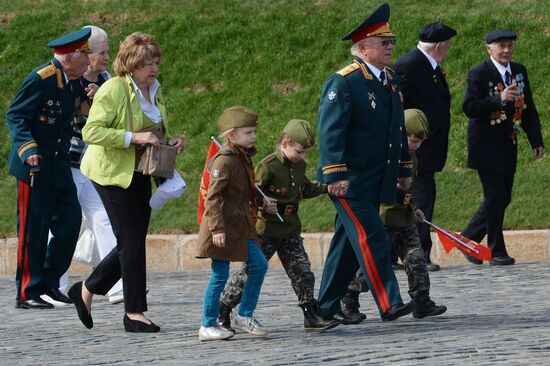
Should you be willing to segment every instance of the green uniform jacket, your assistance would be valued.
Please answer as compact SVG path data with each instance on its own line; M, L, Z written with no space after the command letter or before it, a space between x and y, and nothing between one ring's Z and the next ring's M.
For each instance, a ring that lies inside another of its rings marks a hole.
M400 92L399 80L391 69L385 68L388 78L388 86L384 87L361 59L356 58L351 64L330 76L324 85L319 110L319 121L318 125L320 153L318 175L319 182L329 183L341 180L350 180L350 185L346 198L377 203L395 203L397 177L411 177L411 164L404 124L404 115Z
M127 101L121 77L114 77L104 83L96 94L86 124L82 130L84 142L89 145L82 159L81 166L82 173L93 181L103 186L114 185L127 189L131 183L135 167L136 158L135 145L131 143L128 148L124 148L124 140L125 132L129 130L129 119ZM133 116L133 133L143 129L146 119L139 105L132 82L127 75L122 78L128 89L131 101L131 108ZM155 101L161 113L163 126L166 134L168 124L160 87L155 96Z
M256 180L257 184L267 196L277 201L279 214L285 220L282 223L277 216L260 211L258 215L258 220L256 226L256 230L258 234L276 238L287 239L300 235L301 231L301 223L297 212L299 201L305 198L311 198L327 192L327 185L314 181L310 181L305 174L306 170L306 162L292 163L286 159L278 147L275 152L264 158L257 166L255 170Z
M411 194L410 199L409 204L381 204L380 209L380 216L384 224L383 226L401 228L406 227L416 223L416 218L415 214L416 206ZM398 190L398 201L403 202L403 195L408 194L410 195L412 191L412 185L417 172L417 158L414 152L410 152L413 163L413 174L411 188L405 192Z
M80 99L83 94L79 80L71 80L67 83L63 74L61 64L54 59L49 62L33 70L24 80L6 115L6 120L13 143L10 151L8 163L9 172L18 179L30 182L30 166L24 162L30 155L37 154L41 156L41 170L36 174L33 184L52 188L75 189L70 168L69 151L73 120L75 111L75 105L80 105Z

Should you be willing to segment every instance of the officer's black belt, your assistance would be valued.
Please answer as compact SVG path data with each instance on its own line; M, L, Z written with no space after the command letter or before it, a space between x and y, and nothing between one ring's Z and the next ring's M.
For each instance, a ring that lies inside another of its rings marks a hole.
M298 210L298 203L277 203L277 209L280 215L289 216L297 214Z
M397 191L397 195L396 202L398 204L403 204L407 205L408 204L412 201L412 194L399 191Z

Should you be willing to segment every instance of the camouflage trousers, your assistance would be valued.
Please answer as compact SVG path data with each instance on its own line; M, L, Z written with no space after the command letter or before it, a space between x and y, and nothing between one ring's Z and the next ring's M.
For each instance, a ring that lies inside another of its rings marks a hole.
M387 235L388 233L390 249L394 251L402 261L408 278L409 294L412 299L420 303L429 299L430 282L427 267L427 262L420 241L416 224L400 228L390 227L385 227ZM348 291L357 293L369 291L367 282L364 279L360 269L354 279L348 284Z
M308 256L303 245L303 240L299 235L290 239L282 239L263 236L259 236L259 243L268 262L276 252L291 282L292 287L298 298L300 304L310 302L314 300L314 287L315 279ZM240 303L243 290L248 274L248 266L244 262L241 269L233 275L226 285L225 289L221 296L221 302L226 305L234 308Z

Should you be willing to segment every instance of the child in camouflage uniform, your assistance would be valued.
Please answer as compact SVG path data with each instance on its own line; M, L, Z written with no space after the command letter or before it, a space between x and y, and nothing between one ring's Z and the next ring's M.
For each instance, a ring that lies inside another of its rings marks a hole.
M411 189L404 191L398 187L396 204L383 204L380 208L380 216L384 223L386 232L389 237L390 249L396 253L401 260L408 278L409 293L416 306L412 316L416 318L439 315L448 309L444 306L438 306L431 300L429 295L430 283L426 259L420 242L416 225L416 221L424 221L424 215L421 210L417 209L410 193ZM413 162L413 178L416 172L416 157L414 153L428 135L428 123L425 114L417 109L406 109L405 114L405 126L407 131L409 148ZM343 312L348 316L353 314L365 317L359 310L358 294L369 290L360 270L355 277L350 283L346 295L341 301Z
M327 192L327 185L308 180L305 174L306 169L305 156L314 143L314 133L308 122L301 120L291 120L286 125L280 138L275 152L264 158L255 168L256 183L269 197L276 200L278 212L283 219L283 223L276 215L259 211L256 228L263 253L268 261L277 252L299 301L304 313L305 332L320 331L332 328L338 325L340 321L324 320L318 312L316 300L313 295L315 278L310 268L310 262L303 246L303 240L300 236L301 224L298 214L299 201L305 198L311 198ZM239 304L248 273L247 265L243 264L242 269L233 276L221 296L221 304L218 319L222 326L230 328L230 310Z

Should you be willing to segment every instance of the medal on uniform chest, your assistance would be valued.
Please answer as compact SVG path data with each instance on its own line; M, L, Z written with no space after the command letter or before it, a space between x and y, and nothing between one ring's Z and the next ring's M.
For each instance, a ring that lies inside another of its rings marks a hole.
M374 92L368 92L368 98L370 102L371 100L371 106L374 110L376 107L376 101L375 103L376 97Z
M525 83L524 76L520 73L512 77L512 83L516 85L519 93L519 97L515 100L515 110L513 118L514 126L517 129L521 123L522 116L523 110L527 108L527 105L525 104L524 93Z
M288 193L288 188L286 187L281 187L280 190L280 194L284 196L285 195Z
M394 84L392 84L391 87L393 92L395 93L397 90L397 86Z
M502 109L502 110L492 113L490 117L490 124L493 125L499 124L503 121L507 119L507 117L505 109ZM504 86L501 82L494 86L493 82L489 82L489 95L492 96L500 95L500 93L504 90Z

